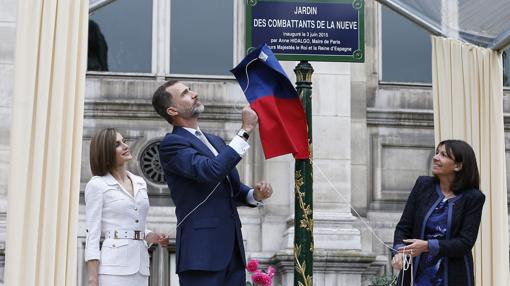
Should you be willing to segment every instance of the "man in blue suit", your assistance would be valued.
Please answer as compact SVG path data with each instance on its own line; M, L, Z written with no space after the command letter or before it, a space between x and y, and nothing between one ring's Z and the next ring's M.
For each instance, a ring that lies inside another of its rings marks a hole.
M176 207L177 224L176 239L176 268L181 286L238 286L245 285L245 257L241 229L241 224L237 210L238 205L256 206L272 195L272 188L270 184L261 181L253 189L241 183L236 166L249 147L247 139L256 126L258 119L257 114L250 107L245 107L242 112L242 127L227 146L220 137L203 132L199 127L198 119L204 108L199 99L198 94L179 81L168 81L157 89L153 96L152 104L158 114L174 126L172 133L167 134L160 144L160 160L171 195Z

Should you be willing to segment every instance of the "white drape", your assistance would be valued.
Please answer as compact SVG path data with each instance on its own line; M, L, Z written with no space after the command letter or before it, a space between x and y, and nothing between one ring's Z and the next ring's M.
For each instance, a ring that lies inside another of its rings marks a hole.
M77 232L84 92L86 66L88 26L88 0L61 1L55 0L18 0L15 73L10 150L11 155L8 199L5 285L39 286L44 285L76 285Z
M503 112L502 60L500 54L492 50L478 47L455 40L432 36L432 53L435 139L436 144L445 139L459 139L464 140L472 146L476 154L480 171L481 181L480 189L486 196L479 236L474 249L475 271L475 285L482 286L509 285L509 255L507 198Z

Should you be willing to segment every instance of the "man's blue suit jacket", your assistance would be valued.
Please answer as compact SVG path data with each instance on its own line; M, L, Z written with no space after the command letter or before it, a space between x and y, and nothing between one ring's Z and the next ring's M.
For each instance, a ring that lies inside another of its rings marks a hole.
M219 153L216 157L202 141L188 131L181 127L175 126L172 132L167 134L160 144L160 161L176 210L175 210L178 224L191 211L205 199L219 182L221 182L209 199L188 216L177 229L176 236L176 273L188 270L197 270L218 271L226 268L232 257L234 246L238 245L244 263L245 261L241 230L241 225L236 205L247 205L246 198L250 188L240 182L239 175L235 167L241 158L234 149L226 145L220 137L204 133L209 141Z

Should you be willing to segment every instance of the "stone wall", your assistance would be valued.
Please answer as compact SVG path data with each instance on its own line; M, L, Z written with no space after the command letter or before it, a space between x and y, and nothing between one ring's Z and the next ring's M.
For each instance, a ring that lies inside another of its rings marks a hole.
M14 59L16 35L16 0L0 0L0 90L0 285L3 285L3 276L5 261L6 217L7 205L7 194L9 173L10 147L10 130L12 98L14 83Z

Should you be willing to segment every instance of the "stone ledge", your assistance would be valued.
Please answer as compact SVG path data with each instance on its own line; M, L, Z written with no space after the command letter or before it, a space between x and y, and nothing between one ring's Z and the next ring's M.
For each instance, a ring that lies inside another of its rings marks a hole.
M373 263L377 261L377 256L372 254L364 253L353 251L325 250L317 250L313 252L314 260L314 272L318 272L333 271L338 273L359 274L363 274L370 269ZM277 265L280 270L287 273L294 271L294 253L292 249L278 251L278 252L273 255L269 261L273 264Z
M367 126L397 126L416 127L433 128L433 110L409 109L391 109L371 108L367 108Z
M388 262L386 256L378 256L368 253L353 251L323 250L316 250L314 253L314 264L313 279L314 285L327 285L331 286L348 285L366 285L374 275L379 275L387 269ZM294 269L294 254L292 249L285 249L275 253L265 252L253 252L248 254L248 258L254 258L258 260L264 270L268 265L274 265L277 269L277 273L275 277L275 285L293 285Z
M143 101L126 101L86 101L84 108L84 118L105 119L113 119L120 120L124 119L133 120L143 119L152 120L160 120L159 115L154 110L149 100ZM228 121L241 122L241 112L237 110L232 106L227 104L207 104L204 112L201 116L201 120L219 121L222 122Z
M434 119L433 110L417 109L405 109L379 108L367 107L366 120L367 126L382 126L405 127L411 127L434 128ZM510 131L510 113L504 113L504 128L506 132Z

